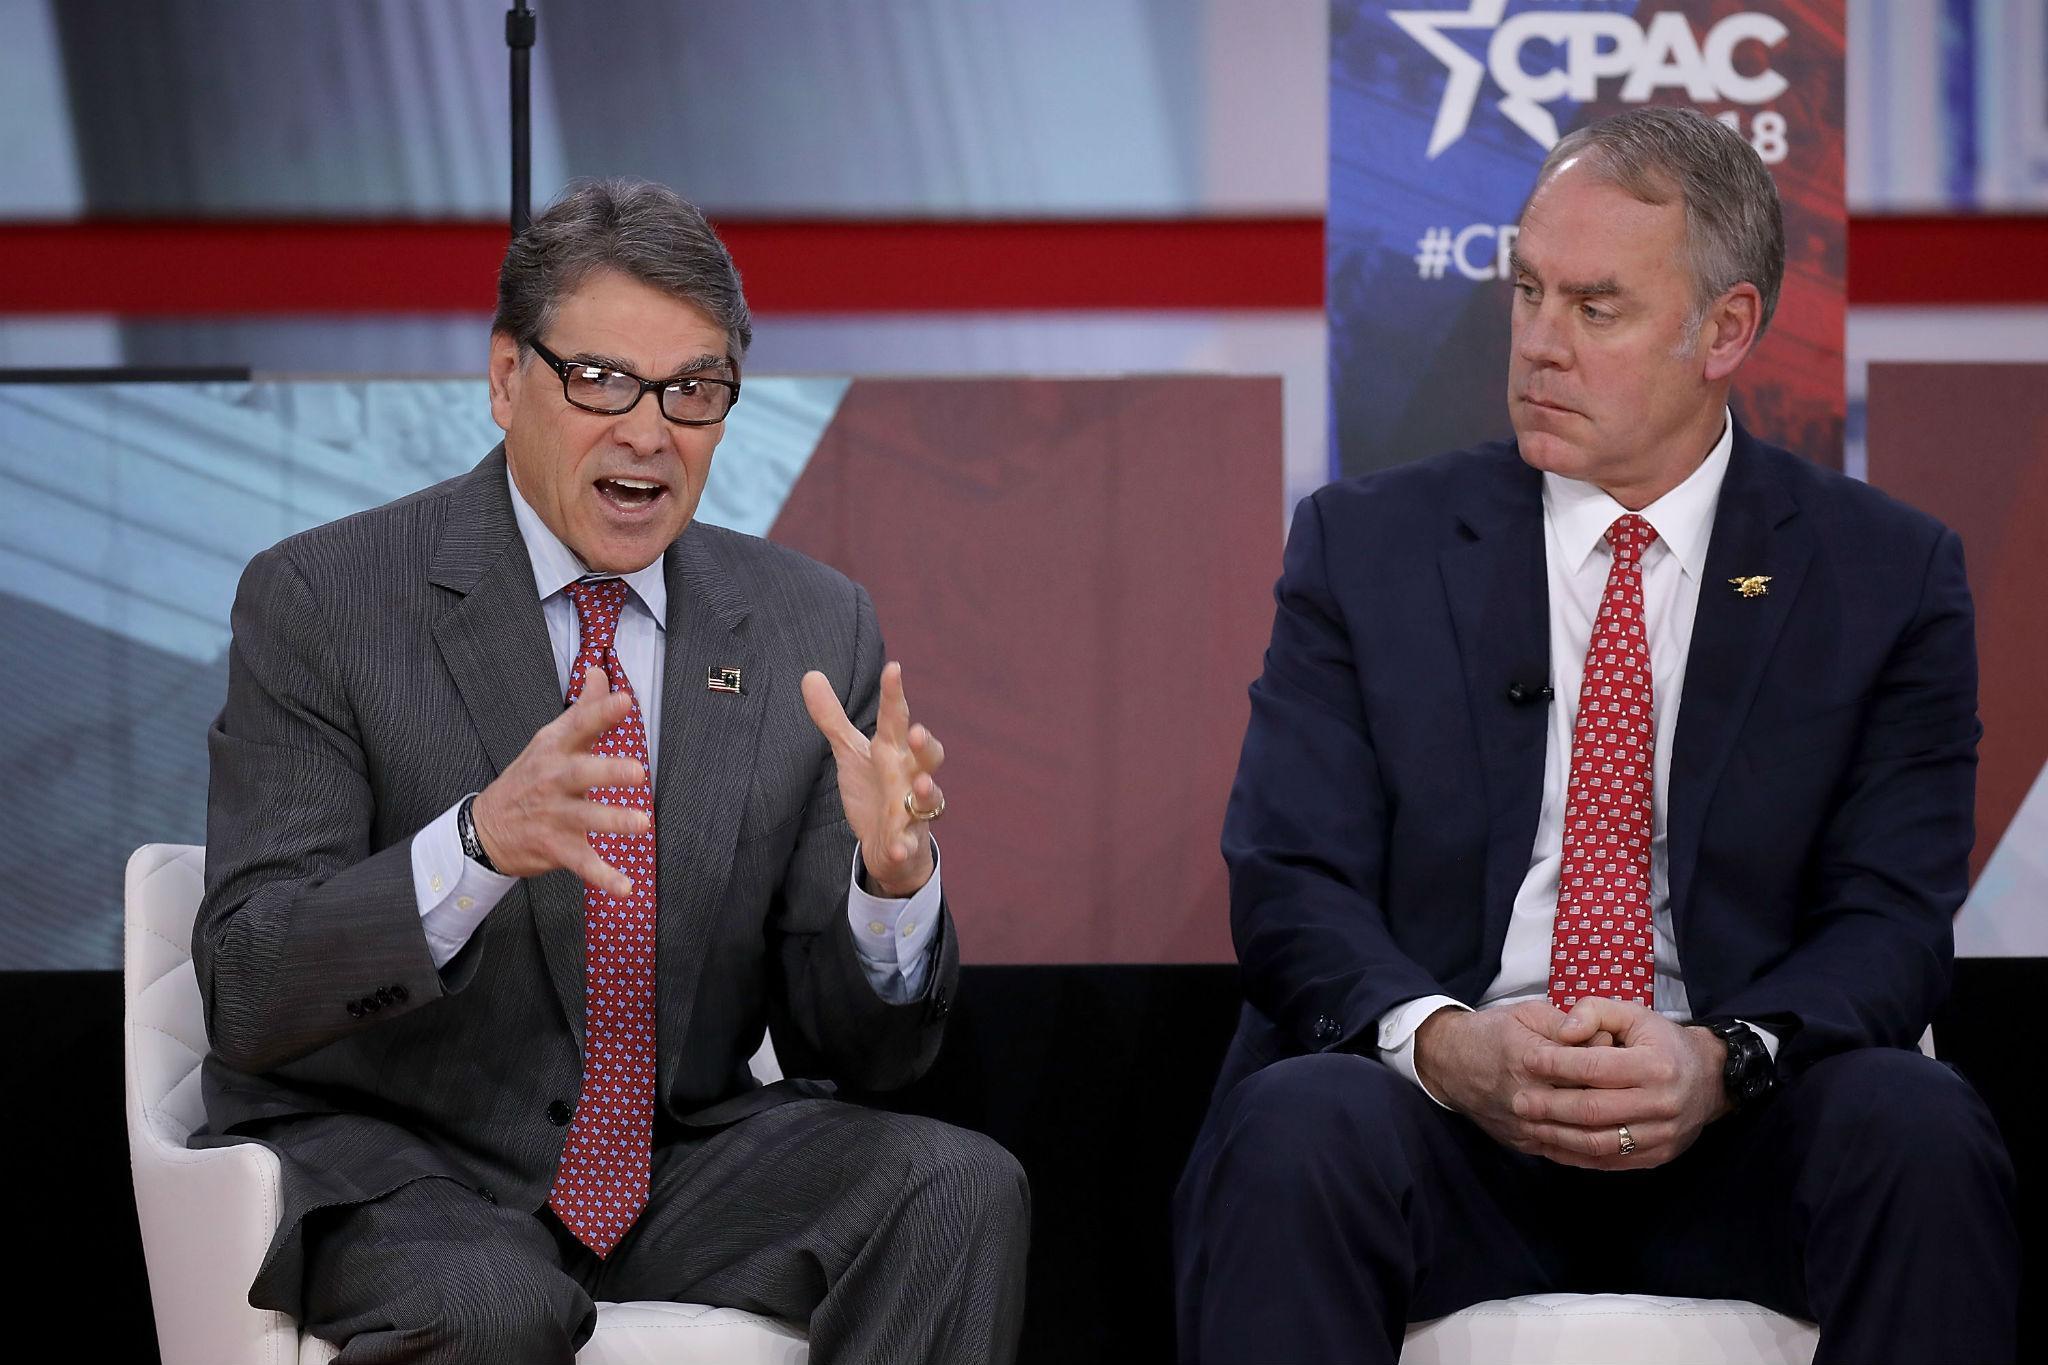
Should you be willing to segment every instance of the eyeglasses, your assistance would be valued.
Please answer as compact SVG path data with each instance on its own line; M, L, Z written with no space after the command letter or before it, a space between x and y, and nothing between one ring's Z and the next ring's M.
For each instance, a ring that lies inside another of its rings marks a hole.
M659 410L667 420L684 426L703 426L719 424L739 398L741 381L701 375L686 375L651 381L625 370L583 361L564 361L534 338L526 343L562 380L565 399L578 408L605 415L620 415L633 409L647 392L656 392Z

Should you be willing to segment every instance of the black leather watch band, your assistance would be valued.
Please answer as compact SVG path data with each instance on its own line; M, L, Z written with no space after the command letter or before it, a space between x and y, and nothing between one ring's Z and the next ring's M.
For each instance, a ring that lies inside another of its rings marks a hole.
M465 856L488 872L497 873L498 869L493 865L476 832L473 816L473 805L479 793L470 793L460 804L457 814L457 832Z

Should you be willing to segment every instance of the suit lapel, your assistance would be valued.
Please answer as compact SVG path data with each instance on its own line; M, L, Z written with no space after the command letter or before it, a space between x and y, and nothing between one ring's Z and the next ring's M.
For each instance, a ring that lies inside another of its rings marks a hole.
M726 571L715 561L704 534L693 526L672 546L665 559L668 615L656 799L660 912L658 927L659 1008L657 1030L661 1093L667 1095L691 1016L697 979L725 899L740 822L751 786L758 735L771 689L794 680L772 680L758 671L745 629L750 608ZM706 675L722 669L739 669L741 692L709 689Z
M1814 547L1794 500L1768 467L1758 445L1738 424L1716 511L1689 651L1668 781L1667 854L1674 929L1682 946L1689 885L1696 863L1705 812L1752 703L1781 630L1796 601ZM1767 574L1771 580L1764 595L1744 597L1729 580Z
M564 699L556 692L553 655L535 586L531 564L513 514L501 446L470 475L444 529L429 580L463 597L433 625L434 639L494 769L501 773L527 745L537 730L561 714ZM556 872L522 882L551 979L580 1044L583 1030L584 973L582 884L572 873Z
M1488 823L1484 905L1488 962L1496 959L1506 933L1516 888L1526 870L1540 808L1548 706L1538 703L1515 704L1507 696L1511 683L1540 686L1549 680L1549 619L1540 476L1510 450L1503 458L1507 467L1474 480L1459 511L1460 537L1439 558L1462 664L1466 697L1483 769Z

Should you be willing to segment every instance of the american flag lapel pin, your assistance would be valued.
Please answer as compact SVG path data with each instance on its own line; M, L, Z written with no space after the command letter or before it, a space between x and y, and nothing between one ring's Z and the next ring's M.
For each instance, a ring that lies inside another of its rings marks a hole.
M726 666L712 666L707 669L706 686L708 691L735 694L741 694L741 668Z

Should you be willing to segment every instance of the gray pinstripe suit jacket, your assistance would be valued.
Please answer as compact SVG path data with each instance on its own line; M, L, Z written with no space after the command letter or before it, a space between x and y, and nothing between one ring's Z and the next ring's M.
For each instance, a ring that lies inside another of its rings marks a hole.
M202 1074L208 1125L194 1144L259 1139L282 1156L286 1209L251 1300L297 1311L301 1218L320 1207L368 1200L419 1177L447 1176L512 1207L541 1208L567 1133L547 1111L579 1095L584 987L582 885L562 871L522 881L442 971L431 961L412 888L410 837L466 792L483 788L563 706L527 553L513 517L501 447L470 472L389 505L291 537L251 561L236 595L227 703L211 731L206 892L192 944L212 1048ZM719 1125L818 1087L796 1081L758 1088L746 1068L767 1024L788 1072L881 1091L915 1079L936 1055L958 971L947 915L924 999L903 1006L882 1002L860 969L844 907L855 842L842 812L830 752L803 709L797 679L813 666L830 676L856 725L873 729L883 652L871 602L860 586L789 549L693 523L664 555L670 614L657 785L659 1110L681 1125ZM711 667L741 668L742 694L706 690Z

